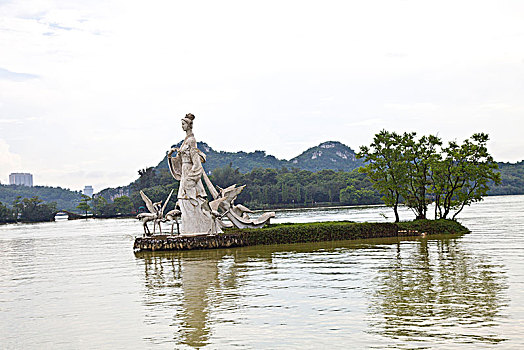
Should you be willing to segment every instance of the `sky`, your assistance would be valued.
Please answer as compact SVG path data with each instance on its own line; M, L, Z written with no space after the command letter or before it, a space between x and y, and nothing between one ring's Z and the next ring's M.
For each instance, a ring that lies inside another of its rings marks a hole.
M217 151L264 151L281 159L289 159L324 141L339 141L355 149L370 143L379 130L436 134L446 141L461 141L480 131L490 134L489 150L497 161L516 162L524 159L524 1L437 0L302 1L208 1L38 0L0 1L0 182L6 184L11 172L32 172L35 185L60 186L78 191L91 184L95 191L128 184L138 177L137 170L158 164L172 144L184 139L180 119L188 112L195 114L194 130L197 140L206 142Z

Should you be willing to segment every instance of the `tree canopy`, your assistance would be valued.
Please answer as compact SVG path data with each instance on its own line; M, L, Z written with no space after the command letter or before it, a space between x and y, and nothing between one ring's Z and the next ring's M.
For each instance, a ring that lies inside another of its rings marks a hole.
M436 219L450 217L454 219L465 207L487 195L491 184L500 184L500 176L497 165L487 150L486 144L489 139L488 135L483 133L475 134L460 144L455 141L449 142L447 146L443 146L442 140L435 135L423 136L417 139L416 133L399 134L383 130L375 135L372 145L361 147L357 157L364 159L367 163L360 171L367 174L374 187L382 194L384 202L394 210L396 221L399 221L398 205L402 203L413 210L417 219L426 219L428 204L434 203L435 209L434 214Z
M91 205L90 207L89 203L91 200L90 196L82 195L82 199L78 205L77 204L77 209L78 209L86 214L85 215L87 218L87 214L91 209Z
M16 198L13 204L16 213L16 217L20 216L20 220L26 222L31 222L52 221L57 210L56 207L56 203L51 203L47 204L43 202L43 200L36 196L35 197L22 199L19 197Z

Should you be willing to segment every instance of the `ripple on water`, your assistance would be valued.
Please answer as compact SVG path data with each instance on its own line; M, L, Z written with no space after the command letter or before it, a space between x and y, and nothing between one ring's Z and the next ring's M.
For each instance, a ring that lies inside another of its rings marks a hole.
M524 222L518 215L524 211L524 196L491 197L465 210L460 221L472 230L471 234L455 238L407 239L392 238L375 240L251 247L223 250L182 252L132 253L133 235L140 235L141 226L134 220L83 220L29 225L8 225L0 227L0 337L5 348L210 348L310 348L445 348L489 346L502 343L504 347L517 348L524 346L521 326L524 322L524 300L522 292L524 283ZM392 215L386 207L374 207L295 210L277 212L276 222L298 222L340 220L367 221L386 221L381 214ZM400 214L407 219L413 214L403 209Z

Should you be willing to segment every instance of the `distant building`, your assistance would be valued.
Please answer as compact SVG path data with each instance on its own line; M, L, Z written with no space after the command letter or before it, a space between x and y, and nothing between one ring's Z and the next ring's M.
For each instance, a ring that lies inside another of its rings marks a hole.
M85 195L91 197L93 197L93 187L89 185L87 186L85 186L83 193Z
M11 173L9 176L9 181L10 185L22 185L26 186L33 187L33 175L29 173Z

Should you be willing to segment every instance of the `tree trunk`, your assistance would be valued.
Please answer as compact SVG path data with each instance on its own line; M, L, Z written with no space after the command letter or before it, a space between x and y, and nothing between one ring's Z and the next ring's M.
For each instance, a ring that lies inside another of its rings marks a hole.
M400 221L398 211L398 206L400 195L400 193L396 192L395 204L394 205L395 222L399 222Z

